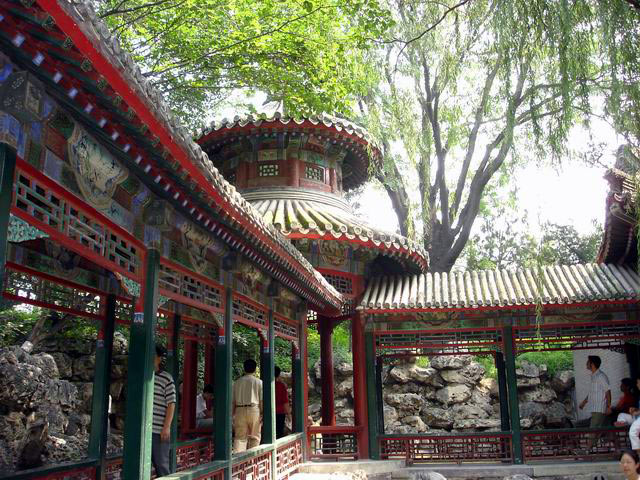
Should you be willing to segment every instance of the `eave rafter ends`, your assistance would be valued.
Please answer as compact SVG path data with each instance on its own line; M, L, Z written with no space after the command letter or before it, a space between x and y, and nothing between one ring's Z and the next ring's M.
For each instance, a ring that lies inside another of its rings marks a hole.
M193 221L214 233L236 241L238 246L247 244L256 247L269 258L264 263L274 265L273 275L314 305L341 308L343 298L306 260L294 246L271 225L266 223L247 201L220 174L204 151L196 144L167 107L161 95L142 74L130 55L122 50L118 41L85 1L38 0L34 2L15 2L0 0L2 29L14 46L33 58L33 62L48 81L65 90L70 101L86 114L86 120L104 130L115 144L161 186L168 195L191 215ZM136 133L129 135L117 121L118 117L126 118L137 129ZM177 186L166 173L177 168L180 176L186 179ZM94 93L100 91L103 105L107 99L112 106L107 110L99 108ZM72 75L66 70L71 64L86 74L84 78ZM66 61L55 58L49 50L64 50ZM238 234L227 232L225 226L215 220L220 218ZM38 40L30 34L36 30L39 35Z
M581 264L572 266L560 265L542 267L540 271L532 269L454 272L448 273L429 273L407 276L380 277L370 280L358 309L381 311L406 310L427 311L469 309L497 310L518 307L531 307L539 304L575 304L605 301L621 302L638 300L640 292L640 277L631 268L607 264Z
M358 244L366 248L381 251L384 255L405 260L413 264L417 271L425 271L428 265L428 255L421 246L402 236L378 230L352 214L347 206L340 207L304 198L304 194L296 195L285 192L281 198L263 199L252 201L253 205L262 216L265 222L272 224L282 233L290 238L302 238L307 237L341 241ZM277 196L279 192L269 192L270 197Z

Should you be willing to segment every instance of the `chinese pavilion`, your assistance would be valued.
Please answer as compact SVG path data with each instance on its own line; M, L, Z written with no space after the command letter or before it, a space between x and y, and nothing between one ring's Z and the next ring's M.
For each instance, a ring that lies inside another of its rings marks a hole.
M295 472L304 459L404 459L407 463L478 460L520 463L551 458L572 458L598 436L588 457L606 457L628 441L624 428L526 431L520 429L515 373L515 355L530 350L613 348L636 353L640 332L637 304L640 281L634 266L637 253L632 199L636 188L628 175L612 170L605 236L598 264L546 267L537 270L430 273L425 252L398 235L378 231L353 215L341 194L365 182L370 161L377 161L379 150L364 130L344 120L326 116L295 120L283 116L238 118L213 125L194 140L174 119L161 98L88 4L80 0L0 0L0 280L4 298L88 319L96 325L97 335L89 446L85 460L10 474L12 479L149 479L154 343L158 337L169 346L168 370L181 382L181 397L172 430L173 479L283 479ZM500 388L501 429L497 432L405 435L384 434L381 373L383 364L401 356L483 353L495 358ZM234 325L252 327L261 338L261 376L265 386L262 445L239 455L231 454L231 380ZM107 410L114 329L124 328L130 337L123 455L107 456ZM354 425L335 426L331 333L340 321L351 326L354 369ZM276 441L274 401L274 348L276 336L291 343L293 392L293 434ZM322 426L307 427L307 326L313 322L321 334ZM195 429L195 393L199 360L207 382L215 384L215 432Z

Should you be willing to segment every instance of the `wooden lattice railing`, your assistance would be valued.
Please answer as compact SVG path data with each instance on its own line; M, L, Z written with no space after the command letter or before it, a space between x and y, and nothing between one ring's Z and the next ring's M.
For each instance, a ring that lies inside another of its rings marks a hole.
M407 464L420 463L435 463L475 461L512 461L511 433L472 433L452 435L428 435L424 434L416 435L384 435L379 437L381 459L405 459Z
M584 460L601 459L613 459L621 450L631 448L628 433L628 427L549 430L522 431L523 455L524 461L558 459L580 459Z
M336 460L349 459L357 460L358 456L358 452L357 433L359 428L354 426L314 426L309 428L309 443L310 447L309 456L310 459L334 459Z

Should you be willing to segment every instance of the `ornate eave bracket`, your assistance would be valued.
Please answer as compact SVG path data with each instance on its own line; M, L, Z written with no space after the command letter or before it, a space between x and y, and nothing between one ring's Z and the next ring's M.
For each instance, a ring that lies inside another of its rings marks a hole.
M117 272L115 274L122 286L125 291L132 297L136 298L140 296L141 291L141 287L139 283L124 276Z
M7 235L7 239L9 242L18 243L41 238L49 238L48 234L38 229L15 215L11 214L10 216Z

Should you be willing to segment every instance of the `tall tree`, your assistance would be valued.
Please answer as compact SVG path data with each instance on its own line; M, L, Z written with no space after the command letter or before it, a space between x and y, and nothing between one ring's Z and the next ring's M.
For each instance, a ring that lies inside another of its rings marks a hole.
M478 232L470 238L460 258L468 270L489 270L505 268L534 268L545 265L569 265L595 262L602 235L602 226L595 221L591 231L582 235L571 225L562 225L551 222L546 222L535 229L536 236L526 217L517 207L517 199L512 194L506 201L492 193L481 202L477 228Z
M389 0L396 23L389 39L382 43L375 59L380 77L379 86L362 99L360 106L365 123L382 140L385 156L382 166L374 172L386 189L398 216L402 234L420 237L429 253L433 271L449 271L467 243L485 191L496 179L496 173L518 161L526 153L544 157L563 154L568 130L580 119L589 120L591 96L610 89L613 67L598 44L604 33L596 1L499 0L471 1ZM616 15L637 15L627 6ZM419 198L412 195L412 188L419 190Z
M176 113L189 125L196 126L203 121L217 102L226 99L235 90L260 91L281 102L289 113L300 114L325 111L347 112L355 93L363 92L368 78L366 66L358 61L361 52L385 31L390 21L388 11L380 6L377 0L95 0L100 15L142 68L144 75L163 93Z

